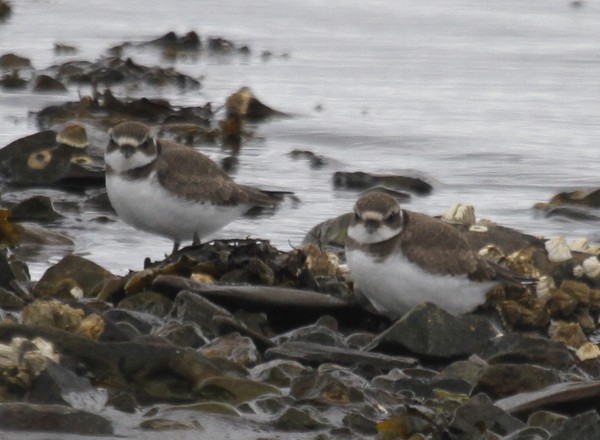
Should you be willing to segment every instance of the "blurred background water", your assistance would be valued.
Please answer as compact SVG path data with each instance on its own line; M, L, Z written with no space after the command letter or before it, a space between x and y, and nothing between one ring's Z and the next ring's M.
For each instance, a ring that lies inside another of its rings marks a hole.
M11 52L30 58L36 70L73 59L96 60L116 44L151 40L171 31L183 33L193 30L204 36L219 36L250 47L252 53L246 57L204 56L167 61L152 50L128 53L138 64L171 66L202 81L201 90L192 92L143 88L118 97L160 96L177 105L202 105L209 101L218 106L241 86L248 86L262 102L295 116L252 126L256 136L243 144L236 181L295 191L301 202L298 206L286 205L270 218L240 219L216 234L214 238L253 237L268 239L283 251L297 245L314 224L351 210L358 193L333 189L332 174L338 170L380 173L407 173L425 178L435 186L431 196L413 198L406 208L438 216L454 203L474 204L477 216L536 235L581 237L600 242L597 222L542 217L531 208L536 201L547 200L558 191L598 186L598 143L600 139L600 2L586 1L579 8L564 0L415 1L291 0L230 1L68 0L12 0L13 14L0 28L0 54ZM74 251L117 273L141 269L145 256L160 260L172 247L168 240L131 229L122 222L104 223L92 221L99 213L88 212L70 217L53 228L71 236L77 242ZM70 95L42 95L29 92L0 91L0 147L39 130L30 112L90 93L70 86ZM34 280L63 254L49 249L29 261ZM306 149L330 159L329 165L313 170L306 161L289 158L292 149ZM80 201L80 195L36 188L26 194L47 194L57 201ZM65 56L53 53L55 42L77 46L78 54ZM217 161L228 154L217 146L199 145L199 149ZM266 60L260 54L267 49L275 55ZM7 193L3 199L19 198L19 194Z

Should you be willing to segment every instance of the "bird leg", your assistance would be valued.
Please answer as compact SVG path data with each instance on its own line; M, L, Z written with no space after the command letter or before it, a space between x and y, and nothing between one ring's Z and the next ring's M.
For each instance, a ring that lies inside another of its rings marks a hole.
M197 232L194 232L192 246L197 246L201 244L201 241L199 236L198 236Z

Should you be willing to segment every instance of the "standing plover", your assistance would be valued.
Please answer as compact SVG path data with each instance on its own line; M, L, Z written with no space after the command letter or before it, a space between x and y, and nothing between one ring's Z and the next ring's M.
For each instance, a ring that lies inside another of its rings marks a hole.
M111 203L121 219L136 228L170 238L174 241L173 253L178 249L183 240L192 240L196 245L203 237L220 229L254 207L274 207L281 198L255 188L235 183L216 163L206 156L192 149L164 139L156 139L147 125L136 122L126 122L113 127L109 132L110 140L105 153L107 193Z

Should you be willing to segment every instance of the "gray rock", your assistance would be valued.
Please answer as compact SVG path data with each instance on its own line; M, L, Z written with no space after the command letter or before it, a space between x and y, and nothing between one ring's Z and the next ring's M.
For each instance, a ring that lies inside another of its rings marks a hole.
M547 431L541 428L537 427L527 427L514 432L501 440L548 440L551 434Z
M535 391L560 382L560 377L557 371L533 365L523 364L494 364L488 366L482 370L475 388L474 393L482 392L494 399L506 397L522 392Z
M88 412L59 405L43 405L23 403L2 403L0 407L0 428L11 430L26 431L60 432L86 435L113 435L113 429L111 421L99 415Z
M436 358L454 358L466 356L480 352L489 342L496 333L490 322L485 318L475 315L455 316L431 303L423 303L411 310L387 330L380 334L366 349L375 350L394 354L408 351L415 354Z
M596 410L591 410L567 420L563 423L558 431L551 438L551 440L596 440L600 439L600 417Z
M554 412L546 411L541 410L533 413L529 416L527 420L527 425L535 427L540 427L551 433L551 434L557 432L567 418L566 416Z
M317 430L328 427L329 423L318 413L316 409L308 407L299 408L293 407L285 410L275 421L275 427L285 431L310 431Z
M449 426L449 431L461 440L478 440L484 438L482 430L488 430L500 435L505 436L517 430L526 427L524 423L505 412L499 408L493 405L492 401L485 394L478 394L456 410L454 417Z

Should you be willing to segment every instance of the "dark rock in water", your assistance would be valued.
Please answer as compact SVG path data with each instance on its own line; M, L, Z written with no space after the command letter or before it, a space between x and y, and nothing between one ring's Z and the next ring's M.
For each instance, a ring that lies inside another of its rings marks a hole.
M79 185L83 184L94 185L104 184L103 158L90 156L85 150L57 142L60 134L50 130L45 130L17 140L0 149L0 177L13 183L24 185Z
M0 408L0 428L18 431L34 431L57 432L86 435L113 435L113 425L108 419L96 414L59 405L42 405L23 403L1 403Z
M115 276L100 266L84 258L73 255L67 255L56 264L50 267L42 276L36 285L33 292L36 297L57 297L71 299L74 297L86 297L92 295L93 289L107 282L116 278Z
M494 364L486 367L481 371L477 384L474 390L475 393L482 392L494 399L510 396L520 392L535 391L560 382L560 377L557 371L533 365L523 364Z
M10 5L7 1L1 0L0 1L0 22L7 20L10 16L12 12L11 6Z
M18 90L27 88L28 81L20 76L20 75L17 69L11 73L4 75L0 76L0 85L3 89L14 90Z
M411 310L387 330L374 339L367 349L392 353L407 352L435 358L457 358L480 352L496 334L495 330L487 319L474 315L465 315L461 317L457 317L430 303L424 303Z
M564 218L582 221L592 221L600 219L600 215L598 215L597 211L593 211L584 207L560 206L549 209L545 214L545 218L556 218L554 217Z
M5 70L10 70L28 68L32 67L30 59L26 58L27 57L22 57L13 53L8 53L0 56L0 69Z
M323 345L328 345L340 348L346 348L345 343L343 338L336 329L332 329L322 325L316 324L309 326L298 328L287 333L279 336L275 339L275 343L288 342L305 342Z
M488 347L480 353L481 357L490 363L524 363L543 366L550 368L561 370L569 368L574 362L573 356L564 345L547 339L534 334L520 333L509 333L495 339Z
M40 92L65 93L69 90L59 81L47 75L40 75L36 77L33 88L33 92Z
M280 358L296 360L300 362L317 365L324 363L334 363L342 365L355 365L360 364L369 365L380 370L397 367L402 368L414 365L418 362L415 358L396 356L391 356L378 353L372 353L358 350L338 348L331 346L326 346L312 343L300 342L286 342L278 346L268 349L265 353L266 359L273 359Z
M21 309L25 305L25 301L18 296L14 293L0 286L0 309Z
M183 35L179 36L174 32L170 32L156 39L142 43L142 46L156 46L164 50L187 51L197 51L201 49L202 43L198 34L193 31L191 31Z
M136 412L139 406L134 396L130 393L122 391L113 391L109 396L106 404L113 407L119 411L132 414Z
M580 206L596 208L600 208L600 189L596 188L592 188L590 189L581 189L569 192L562 192L554 195L548 203L539 203L535 205L535 208L540 209L547 209L559 206L569 205L574 206Z
M508 414L493 404L489 398L484 394L478 394L457 409L451 422L449 427L449 431L455 438L464 439L478 439L485 438L485 432L489 430L501 436L505 436L517 430L525 427L524 423Z
M49 360L47 367L34 381L28 397L29 401L36 403L69 405L70 407L94 411L101 411L107 400L106 392L92 386L89 379L79 376L72 371L61 366Z
M580 440L595 440L600 438L600 417L595 409L566 420L559 429L551 438L551 440L571 440L575 439Z
M10 221L20 222L25 221L52 222L60 219L64 216L55 211L50 198L46 196L34 196L23 201L10 208Z
M281 391L274 386L239 377L216 376L207 379L198 384L195 390L196 395L202 398L230 403L233 405L239 405L245 402L252 401L262 396L270 395L275 396L281 395Z
M432 385L436 386L437 382L448 381L464 381L472 387L476 385L480 373L484 366L481 362L475 362L471 360L460 360L450 364L432 379Z
M303 407L299 408L293 407L285 410L277 419L274 424L276 428L286 431L310 431L322 429L328 427L329 423L318 413L316 409L309 407Z
M361 433L369 435L373 435L377 434L377 426L376 421L369 418L364 415L364 414L352 412L343 417L343 424L348 427L352 429Z
M433 388L427 381L420 378L411 377L399 370L395 369L390 371L387 375L378 376L374 378L371 383L373 387L389 391L393 393L406 393L408 392L420 398L433 398Z
M389 189L402 191L405 190L411 191L417 194L424 195L431 193L433 189L432 185L420 178L396 175L378 175L361 172L335 172L333 179L335 188L340 188L358 190L366 190L376 186L380 186Z

